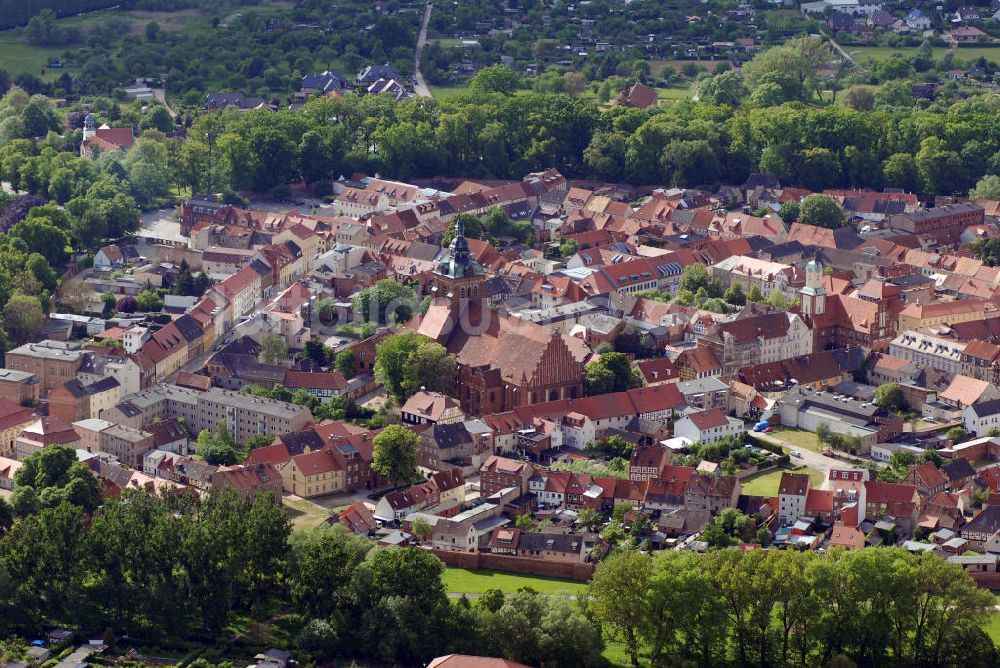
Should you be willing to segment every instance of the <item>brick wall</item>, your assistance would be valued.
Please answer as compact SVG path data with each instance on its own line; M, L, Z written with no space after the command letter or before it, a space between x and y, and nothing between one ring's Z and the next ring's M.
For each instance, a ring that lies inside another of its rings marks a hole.
M595 566L591 563L569 563L488 553L471 553L443 551L431 548L429 549L447 565L470 569L488 569L541 576L566 578L582 581L588 581L592 578Z
M155 245L156 257L159 261L179 265L182 259L186 259L191 271L196 272L201 271L202 267L202 251L181 247L162 245Z

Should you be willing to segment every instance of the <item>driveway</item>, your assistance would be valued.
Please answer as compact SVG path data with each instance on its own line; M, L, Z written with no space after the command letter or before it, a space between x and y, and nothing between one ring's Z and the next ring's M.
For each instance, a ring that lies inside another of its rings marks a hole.
M828 478L830 470L836 468L849 468L852 464L798 446L768 433L752 433L753 436L782 447L789 453L794 450L800 452L800 457L791 457L791 463L803 465L821 472Z

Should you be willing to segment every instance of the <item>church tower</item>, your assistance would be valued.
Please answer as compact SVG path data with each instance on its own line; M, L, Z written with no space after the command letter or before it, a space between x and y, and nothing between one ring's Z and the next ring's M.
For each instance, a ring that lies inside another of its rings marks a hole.
M800 290L801 300L801 312L805 315L813 316L822 315L825 311L825 303L826 291L823 285L824 266L814 257L806 266L806 277L805 286Z
M84 121L83 132L83 142L96 135L96 122L93 114L87 114Z
M438 298L447 298L451 304L451 315L457 321L464 305L472 301L483 302L486 298L485 283L486 279L484 270L472 257L468 242L464 236L464 223L459 219L456 223L456 233L449 247L450 257L439 262L434 272L434 281Z

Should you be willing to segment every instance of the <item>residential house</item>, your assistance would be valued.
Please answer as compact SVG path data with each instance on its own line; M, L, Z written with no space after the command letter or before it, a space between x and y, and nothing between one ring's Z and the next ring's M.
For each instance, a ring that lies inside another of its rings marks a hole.
M722 378L734 377L744 367L778 361L813 353L813 341L809 328L800 316L792 312L768 309L762 311L754 305L748 305L732 320L718 324L711 328L706 335L699 337L699 345L708 347L723 366Z
M1000 505L987 505L978 515L962 527L959 532L960 536L969 542L969 548L979 552L1000 530Z
M339 513L336 521L347 528L348 530L357 535L366 536L371 535L378 527L378 521L376 520L372 511L363 501L358 501L353 504Z
M101 410L108 409L119 402L123 394L121 384L114 377L107 377L85 385L77 377L50 391L48 399L49 414L70 423L89 418L97 417Z
M947 489L954 491L964 489L976 476L976 471L972 466L967 458L963 457L956 457L942 465L941 470L948 480Z
M22 430L14 442L14 453L16 459L23 461L33 454L51 445L64 445L75 447L79 442L79 437L72 426L59 418L44 416L37 419Z
M916 525L921 507L920 496L915 486L906 484L896 484L868 480L865 484L866 491L865 504L865 517L873 521L878 520L888 515L896 521L899 528L906 534L912 533Z
M18 470L23 464L16 460L6 457L0 456L0 490L5 490L10 491L14 490L16 483L15 477Z
M487 453L492 454L488 447L488 443L474 434L467 423L462 422L430 424L421 434L418 452L418 463L422 466L434 470L450 469L454 467L464 468L469 475L480 469Z
M784 525L790 525L806 515L806 504L810 489L810 480L809 475L784 472L781 477L778 490L778 513L779 521Z
M745 429L745 425L741 420L728 417L719 407L706 410L688 413L676 421L674 425L674 435L686 438L695 443L712 443L742 433Z
M40 398L46 398L50 391L75 377L83 362L84 352L78 343L44 340L37 343L29 343L8 351L5 355L6 366L12 370L32 373L40 382Z
M962 413L962 419L965 430L970 434L981 436L985 436L995 429L1000 430L1000 399L990 399L967 406Z
M337 369L331 369L330 371L318 373L288 370L284 372L283 384L285 388L293 392L303 390L310 395L324 401L330 398L344 394L350 384Z
M925 496L933 496L945 490L948 484L948 479L945 474L932 463L929 461L912 466L904 478L900 482L904 484L914 485L919 493Z
M431 392L422 390L410 396L400 408L401 419L404 423L417 425L424 424L452 423L463 420L465 416L458 401L452 397L438 392Z
M692 409L707 410L715 408L723 409L727 407L728 396L730 391L729 385L714 377L682 381L676 384L676 388L682 396L684 405Z
M32 409L16 404L5 398L0 398L0 456L7 458L15 457L15 442L23 430L37 419Z
M385 495L377 502L373 513L376 519L386 522L395 522L403 519L408 515L428 507L436 505L439 501L439 495L434 484L425 482L417 484L405 489L391 492Z
M9 400L14 403L26 406L34 405L39 400L39 389L40 385L35 374L26 372L0 368L0 398Z
M670 460L669 450L661 446L638 446L633 449L629 464L629 479L635 481L647 481L659 477L662 469L669 464Z
M735 507L741 488L740 482L733 476L722 476L694 473L690 478L685 488L684 501L685 511L706 511L714 515L727 508Z
M862 549L865 546L866 538L864 533L855 527L848 526L841 522L835 522L830 535L829 543L829 547L834 548L839 547L845 550L850 551Z
M100 431L98 443L98 450L115 458L122 464L132 468L141 470L143 466L143 455L154 447L154 439L151 433L123 425L116 424Z
M516 488L521 495L528 492L528 481L534 473L534 469L529 463L493 455L480 467L480 492L481 498L486 499L506 488Z
M253 466L233 467L221 467L212 476L212 487L216 489L234 489L241 497L252 498L260 494L269 494L275 503L280 503L282 488L281 474L270 464L258 464Z
M517 556L561 563L583 563L585 556L585 544L582 536L578 534L572 534L537 532L523 532L516 529L503 528L496 532L514 532L514 537L505 545L501 539L497 541L502 553L509 553L513 542L513 553ZM493 546L491 540L491 552Z

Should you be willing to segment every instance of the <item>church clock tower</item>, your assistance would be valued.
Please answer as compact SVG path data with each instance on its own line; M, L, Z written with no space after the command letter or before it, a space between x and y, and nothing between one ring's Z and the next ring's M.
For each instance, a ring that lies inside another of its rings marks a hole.
M464 304L472 301L483 302L486 297L485 285L486 279L484 270L472 257L467 240L464 236L464 223L459 219L456 223L456 233L450 245L450 257L439 262L433 276L438 298L447 298L451 304L451 314L457 320Z
M805 286L800 290L801 300L801 312L805 315L813 316L822 315L825 311L825 303L826 291L823 285L824 266L814 257L806 266L806 277Z

